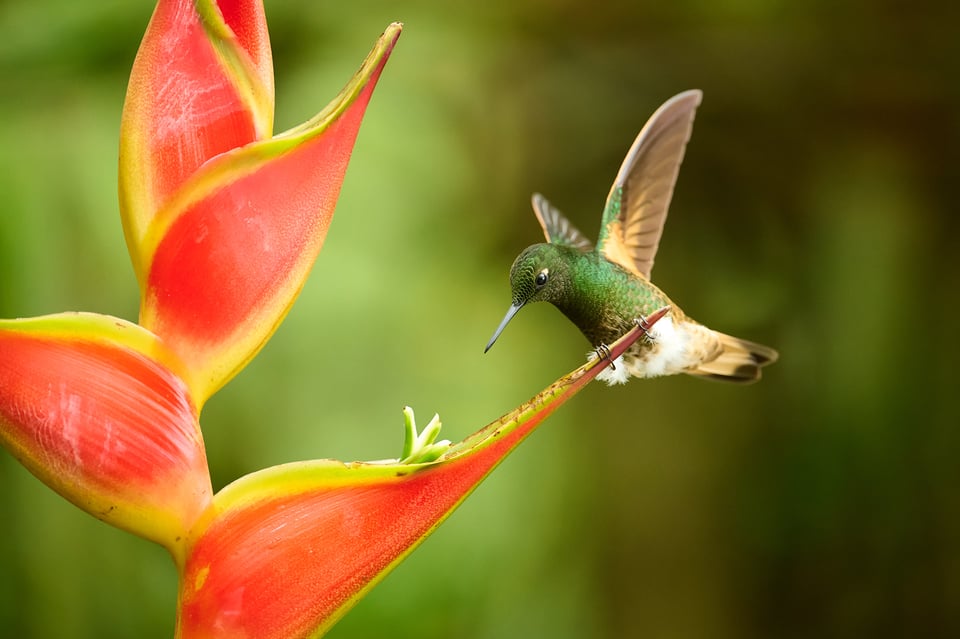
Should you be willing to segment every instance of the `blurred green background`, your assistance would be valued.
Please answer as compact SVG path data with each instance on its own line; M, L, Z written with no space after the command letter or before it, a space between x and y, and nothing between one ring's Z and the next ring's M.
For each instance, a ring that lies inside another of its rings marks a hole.
M442 527L335 627L330 638L960 637L960 531L957 313L960 309L957 190L960 180L960 10L955 3L682 1L674 2L306 2L267 0L277 79L277 131L299 123L323 107L350 77L383 27L397 18L407 25L368 110L325 248L301 297L281 329L254 362L208 404L202 419L215 488L264 466L308 458L368 459L395 456L401 446L402 405L412 405L423 423L439 411L449 438L462 439L579 364L589 345L556 310L544 304L523 310L487 356L481 350L509 304L507 271L517 251L542 238L527 200L539 190L593 237L609 186L636 132L661 101L688 87L705 91L653 276L687 312L717 329L775 346L782 358L757 386L737 387L680 377L587 388L516 451ZM86 309L135 319L138 299L116 209L116 148L127 73L153 6L147 0L2 2L0 12L0 317L29 316ZM50 492L4 452L0 457L0 634L20 638L169 638L173 631L176 574L163 550L98 522Z

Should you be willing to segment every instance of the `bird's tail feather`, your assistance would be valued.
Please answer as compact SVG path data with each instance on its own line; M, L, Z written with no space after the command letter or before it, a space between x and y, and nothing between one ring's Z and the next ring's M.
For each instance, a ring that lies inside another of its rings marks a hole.
M720 347L717 357L686 372L690 374L725 381L739 383L753 383L761 378L761 368L776 361L779 354L772 348L717 332L716 334L720 341Z

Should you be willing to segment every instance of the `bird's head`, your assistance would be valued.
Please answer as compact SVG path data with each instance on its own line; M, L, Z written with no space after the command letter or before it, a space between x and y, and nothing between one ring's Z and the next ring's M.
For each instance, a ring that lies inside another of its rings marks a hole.
M569 289L569 267L570 259L569 250L557 245L543 243L527 247L516 259L511 267L510 276L512 295L512 303L503 319L485 348L484 353L489 350L506 326L518 311L528 303L542 301L557 302Z

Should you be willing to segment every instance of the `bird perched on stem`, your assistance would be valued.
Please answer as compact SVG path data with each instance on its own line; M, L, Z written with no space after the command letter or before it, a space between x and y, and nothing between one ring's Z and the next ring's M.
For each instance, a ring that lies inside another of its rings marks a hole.
M611 383L624 383L631 377L650 377L682 373L736 382L754 382L761 377L761 368L779 357L774 349L712 330L688 317L649 279L680 166L702 93L693 89L672 97L653 114L630 148L608 196L603 213L599 239L595 246L540 194L532 196L533 208L548 241L528 247L515 259L510 272L512 304L484 350L488 351L512 318L527 303L545 301L553 304L580 329L596 350L588 356L603 356L605 347L657 310L669 306L671 312L652 325L647 335L597 377Z

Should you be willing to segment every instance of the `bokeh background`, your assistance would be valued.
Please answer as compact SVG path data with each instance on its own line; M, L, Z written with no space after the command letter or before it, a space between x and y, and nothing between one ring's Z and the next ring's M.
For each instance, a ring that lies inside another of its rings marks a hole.
M960 274L957 190L960 185L960 10L955 3L696 1L315 2L267 0L277 79L277 131L318 112L350 77L383 27L397 18L407 24L366 116L326 245L300 298L284 325L250 367L208 403L202 419L215 488L264 466L308 458L371 459L395 456L401 446L402 405L412 405L423 422L439 411L448 437L459 439L517 405L581 362L588 344L548 305L523 310L487 356L481 350L509 303L507 272L515 253L541 237L527 200L539 190L593 237L610 183L635 134L662 100L693 86L705 90L655 269L655 280L692 315L718 329L776 346L782 358L755 387L736 387L682 377L587 388L514 453L445 524L333 629L330 638L620 638L960 637L960 428L957 375ZM150 1L1 0L0 5L0 317L15 317L84 309L136 319L137 295L115 203L117 138L126 77L153 5ZM169 638L174 624L176 572L163 550L98 522L50 492L5 453L0 456L0 635L23 638Z

